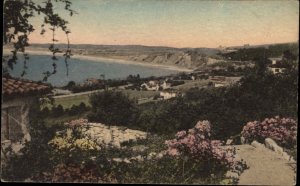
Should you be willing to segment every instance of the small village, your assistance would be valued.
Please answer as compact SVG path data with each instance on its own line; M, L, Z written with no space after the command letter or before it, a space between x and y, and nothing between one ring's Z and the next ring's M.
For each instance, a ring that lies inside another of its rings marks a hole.
M136 97L139 103L145 103L151 101L167 100L179 96L184 96L185 92L186 91L194 87L198 88L199 87L205 88L210 87L224 87L232 85L242 79L238 70L233 73L228 73L228 68L222 67L215 67L213 68L209 68L205 70L198 70L187 73L181 73L173 75L160 77L154 77L140 78L139 75L130 75L124 80L109 80L92 78L86 79L86 81L80 84L76 85L75 92L71 93L75 86L74 82L73 87L69 86L54 88L51 95L57 98L70 97L78 95L90 94L98 90L131 90L135 92L140 92L140 96ZM288 66L282 62L282 57L277 58L269 58L270 63L267 68L271 72L274 74L282 73ZM150 98L148 93L143 95L144 92L152 92ZM218 75L220 71L225 73L225 75ZM252 64L247 68L253 68ZM226 73L230 75L226 76L225 77ZM84 90L88 89L88 91Z

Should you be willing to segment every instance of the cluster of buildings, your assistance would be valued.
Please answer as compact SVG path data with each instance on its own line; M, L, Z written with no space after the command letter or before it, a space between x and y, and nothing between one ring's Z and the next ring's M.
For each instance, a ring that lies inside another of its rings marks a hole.
M269 58L270 62L271 60L272 62L268 67L269 70L274 74L276 74L283 73L283 72L288 66L286 62L283 62L285 61L281 58Z
M171 81L167 79L162 81L156 80L151 80L147 82L142 83L141 86L141 90L156 91L163 90L167 89L171 87Z

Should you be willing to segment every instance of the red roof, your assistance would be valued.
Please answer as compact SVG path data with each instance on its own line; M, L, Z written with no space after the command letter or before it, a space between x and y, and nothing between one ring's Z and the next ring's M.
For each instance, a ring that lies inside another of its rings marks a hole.
M36 94L45 94L50 92L52 88L48 85L43 83L31 81L31 80L20 79L9 77L2 77L2 94L4 97L7 96L20 96Z

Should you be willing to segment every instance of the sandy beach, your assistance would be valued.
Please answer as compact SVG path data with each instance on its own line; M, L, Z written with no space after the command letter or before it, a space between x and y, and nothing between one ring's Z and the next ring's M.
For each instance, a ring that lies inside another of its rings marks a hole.
M80 59L84 60L84 59L97 62L114 63L124 64L131 65L139 65L149 67L159 68L177 71L182 72L192 72L193 70L194 69L189 69L187 68L174 66L168 65L153 64L127 60L111 58L108 58L99 56L81 55L75 54L70 58ZM51 55L53 54L49 51L33 50L26 50L26 53L30 54L43 55ZM3 51L4 55L5 53L7 54L11 51L8 49L4 49ZM64 55L62 54L64 53L58 53L55 55L60 56Z

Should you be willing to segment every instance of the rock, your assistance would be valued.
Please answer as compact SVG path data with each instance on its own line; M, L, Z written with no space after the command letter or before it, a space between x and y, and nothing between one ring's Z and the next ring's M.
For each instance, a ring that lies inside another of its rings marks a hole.
M144 160L141 155L137 155L139 156L133 157L132 156L131 160L142 161Z
M283 153L283 148L277 145L275 141L270 138L266 138L265 141L265 146L270 149L276 152L277 153L282 155Z
M122 161L126 163L132 163L126 158Z
M231 145L233 141L232 139L229 139L226 141L226 145Z
M228 171L225 176L225 177L229 178L233 178L238 179L239 177L238 173L233 172L229 171Z
M147 160L149 160L153 158L158 154L154 152L153 152L149 153L149 155L147 156Z
M241 140L241 144L245 144L246 142L245 138L243 137L241 137L240 140Z
M253 146L257 148L261 148L265 146L264 145L254 140L251 144Z
M282 158L291 162L294 163L296 162L293 157L288 154L289 153L283 152L282 154Z
M120 158L112 158L113 161L118 162L122 162L122 159Z

